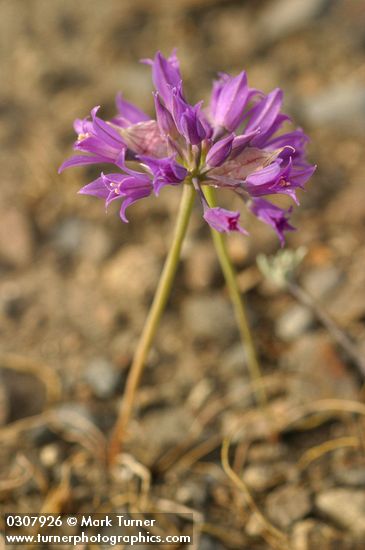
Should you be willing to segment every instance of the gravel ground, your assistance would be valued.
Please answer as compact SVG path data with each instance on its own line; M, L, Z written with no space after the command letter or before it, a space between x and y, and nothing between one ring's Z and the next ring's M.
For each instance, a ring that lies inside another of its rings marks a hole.
M269 399L266 409L257 408L232 309L207 230L196 205L175 287L144 374L123 456L112 471L106 469L104 449L118 410L127 373L168 246L179 197L177 189L165 189L159 198L132 206L129 225L122 225L114 209L105 217L101 202L75 194L95 173L94 169L76 169L57 176L57 168L71 150L73 118L86 115L93 106L101 103L105 117L112 113L115 92L119 90L147 111L152 108L149 70L137 60L177 47L190 98L208 97L211 79L217 71L237 72L246 67L251 85L267 91L280 85L285 91L286 108L311 137L310 159L319 166L293 218L298 230L288 236L288 249L304 246L309 250L298 272L298 284L313 296L316 305L334 318L361 357L365 355L365 272L364 268L365 176L365 3L361 0L212 0L146 1L1 0L0 156L2 167L0 206L0 502L5 512L152 512L195 512L197 550L243 549L348 550L365 548L364 384L358 365L334 340L313 310L262 278L255 263L257 253L273 254L279 247L274 233L254 219L246 221L251 237L232 235L228 244L246 300ZM222 467L221 446L226 437L231 438L228 456L231 470Z

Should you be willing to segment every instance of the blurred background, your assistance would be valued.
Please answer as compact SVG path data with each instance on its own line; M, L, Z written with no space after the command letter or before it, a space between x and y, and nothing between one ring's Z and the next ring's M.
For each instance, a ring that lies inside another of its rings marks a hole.
M115 419L130 362L168 247L180 192L170 189L131 208L129 225L122 224L115 209L105 215L102 202L75 193L98 173L92 168L76 168L57 176L58 165L72 152L74 118L86 116L94 105L102 105L102 117L112 116L116 91L152 114L150 69L137 62L161 50L166 56L177 46L189 99L208 99L212 79L219 70L234 73L247 69L250 85L268 92L279 85L285 91L285 108L311 137L309 157L318 167L292 219L298 231L288 235L287 248L307 247L308 253L298 272L298 281L351 337L359 354L364 354L365 284L364 254L365 188L365 2L361 0L110 0L106 2L61 0L1 1L0 155L2 168L0 203L0 426L1 448L0 499L6 511L84 511L138 509L142 492L145 511L197 511L201 533L197 547L203 550L285 548L304 549L363 548L365 524L364 402L363 379L357 364L336 344L311 309L263 279L256 266L257 253L274 254L280 248L274 232L254 219L243 220L252 236L231 235L228 242L246 300L269 399L269 415L255 406L243 350L207 228L196 204L176 284L144 375L123 461L108 480L101 450ZM233 431L236 435L231 448L233 467L269 524L264 523L240 489L230 482L220 465L221 440ZM223 204L233 206L230 196L222 197ZM306 419L291 425L296 415Z

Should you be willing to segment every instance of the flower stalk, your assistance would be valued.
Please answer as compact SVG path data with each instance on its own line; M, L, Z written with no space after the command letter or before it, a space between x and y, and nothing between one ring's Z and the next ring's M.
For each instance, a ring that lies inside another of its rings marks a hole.
M245 309L244 299L240 292L234 267L228 253L224 234L211 228L212 237L219 261L227 286L234 309L237 321L242 342L247 355L247 362L257 402L261 407L265 407L267 403L267 396L263 385L261 381L262 377L261 371L256 351ZM212 208L216 207L215 190L211 187L205 186L204 191L205 197Z
M135 353L132 364L130 368L122 401L117 420L111 438L109 448L109 463L113 463L121 449L128 425L133 411L138 387L146 362L147 357L150 350L159 325L159 321L167 303L180 258L182 246L187 229L195 197L195 190L189 182L184 185L172 243L163 268L156 292L140 338Z

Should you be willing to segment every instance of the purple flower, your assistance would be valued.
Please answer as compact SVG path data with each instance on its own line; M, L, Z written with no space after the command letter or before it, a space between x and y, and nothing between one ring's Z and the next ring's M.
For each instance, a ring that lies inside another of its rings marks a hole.
M208 152L206 158L206 162L207 166L212 167L217 167L223 164L227 159L231 153L234 139L233 133L215 143L214 143Z
M283 231L292 231L296 229L288 222L289 213L290 215L292 209L285 210L275 205L264 199L258 198L253 200L250 209L261 221L273 227L278 234L281 246L284 246L285 241Z
M100 107L94 107L91 112L91 120L87 119L82 120L78 119L74 122L74 128L78 136L77 140L74 145L74 150L87 154L85 155L75 155L63 163L58 171L61 172L65 169L73 166L102 163L110 163L118 165L119 157L123 155L126 149L126 145L118 132L95 115Z
M160 52L156 53L154 60L142 60L147 64L151 65L152 69L152 79L155 87L168 108L171 110L172 102L171 90L174 88L178 88L182 81L179 64L175 50L168 59L164 58Z
M144 122L150 120L150 117L138 108L131 103L123 99L122 94L118 93L116 97L116 105L118 112L116 116L111 122L117 125L122 127L126 127L140 122Z
M161 159L157 159L152 157L138 156L139 160L149 169L153 177L153 185L156 196L164 185L176 185L181 183L187 176L187 169L176 162L174 157L169 157Z
M219 80L214 82L209 109L209 117L214 127L219 129L223 128L230 132L235 131L242 121L244 111L250 98L256 91L250 90L247 84L247 77L244 71L235 77L223 74Z
M198 145L207 135L201 119L201 115L200 111L201 105L200 103L194 106L189 105L185 100L182 94L182 88L181 85L177 88L172 88L172 111L173 117L176 127L181 135L184 137L188 144L194 145Z
M212 228L220 232L225 232L238 231L244 234L248 234L238 223L240 217L240 213L238 212L231 211L218 207L211 208L207 207L204 211L203 217Z
M163 186L193 185L202 203L205 219L210 226L221 232L236 231L247 233L238 223L240 214L219 207L209 208L203 190L205 185L231 189L241 198L248 211L275 229L282 245L284 232L294 230L288 220L292 209L284 210L261 197L286 193L297 203L296 193L313 174L315 167L307 162L305 150L308 139L301 128L282 132L282 125L291 121L282 111L283 92L278 88L266 95L248 86L247 77L244 71L235 77L222 73L214 83L208 108L202 109L202 101L194 105L189 103L184 93L179 63L175 52L166 59L159 51L152 60L144 60L152 68L152 79L155 86L154 101L156 116L152 118L118 94L116 100L117 114L107 122L98 117L98 106L92 110L90 118L76 120L74 126L78 138L74 145L75 155L63 163L59 171L72 166L92 164L111 164L117 168L110 173L101 173L98 178L81 189L79 193L92 195L104 199L107 206L116 200L121 201L120 216L126 222L126 208L133 203L152 194L158 195ZM139 169L130 168L129 161L139 164Z
M127 223L128 221L125 214L126 208L135 202L150 195L153 190L153 185L151 179L145 174L128 168L122 159L121 165L123 166L124 173L113 173L106 175L101 172L101 176L89 184L83 187L79 191L80 194L92 195L105 200L106 208L115 200L121 200L120 216L123 221Z

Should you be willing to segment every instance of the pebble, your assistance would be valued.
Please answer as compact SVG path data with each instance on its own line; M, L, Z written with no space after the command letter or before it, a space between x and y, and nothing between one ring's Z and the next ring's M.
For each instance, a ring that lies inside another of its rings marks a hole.
M330 0L280 0L269 4L268 7L264 12L259 22L259 30L264 33L266 38L273 39L281 38L286 35L306 27L310 22L320 16L331 3Z
M96 357L89 362L85 369L84 378L96 397L102 399L106 399L112 396L115 392L120 378L119 373L111 362L105 358L101 357Z
M262 520L255 514L251 514L245 525L245 531L249 537L258 537L265 531L265 527Z
M73 257L81 257L96 263L103 261L108 255L111 249L111 239L104 228L95 224L76 218L68 218L63 220L60 224L56 226L53 237L53 242L57 251L62 255Z
M309 123L315 126L321 126L326 125L350 128L353 132L355 128L362 131L365 120L365 88L361 83L345 81L328 88L309 100L304 101L301 106L302 113Z
M1 221L0 228L0 262L13 268L22 268L29 264L33 256L34 243L33 240L32 229L28 219L19 209L11 206L0 205L0 217Z
M248 460L253 463L262 462L267 462L276 461L279 459L284 457L288 452L288 448L284 444L280 443L273 444L269 443L265 443L257 443L251 446L248 452Z
M337 524L352 531L358 535L365 535L365 492L361 490L342 488L334 488L316 495L315 503L318 511Z
M185 325L196 341L216 341L222 344L231 342L237 333L236 325L233 311L228 299L220 294L214 293L207 295L195 295L187 297L183 304L183 317Z
M307 402L315 399L332 398L357 399L358 393L357 385L351 372L340 358L336 349L333 345L330 338L323 332L318 331L314 334L307 334L298 339L282 357L282 363L285 368L297 374L299 376L291 376L288 381L289 391L295 402Z
M359 486L365 487L365 466L357 466L353 467L349 467L342 469L335 468L334 475L339 484L351 486L356 487L361 487Z
M5 393L5 398L8 403L7 412L7 421L9 422L41 413L45 404L46 394L44 385L40 379L32 374L6 368L0 370L0 382Z
M109 292L116 293L121 303L121 307L128 310L132 301L140 302L152 296L155 290L161 271L161 266L160 262L156 256L148 247L141 245L129 245L124 247L110 260L106 264L102 273L102 281Z
M200 510L203 509L206 504L209 490L209 486L207 480L201 479L188 479L185 483L178 488L176 495L177 501L184 504Z
M288 471L290 468L290 464L286 463L278 463L274 464L264 464L248 466L245 470L243 475L243 479L248 486L255 492L263 492L272 488L283 482L287 479Z
M200 538L198 550L225 550L226 547L220 542L216 539L209 536L210 535L203 534Z
M275 324L275 332L283 341L292 341L296 339L308 330L311 326L313 322L313 314L308 308L299 304L294 304L283 313L277 320Z
M293 523L309 514L312 509L309 491L303 487L292 484L288 484L278 488L269 494L266 500L266 509L268 517L276 524L283 529L290 527Z
M141 445L144 449L143 461L147 466L153 463L157 456L160 456L162 451L179 444L183 438L187 436L190 427L193 419L188 410L184 407L176 407L172 408L164 408L156 410L151 410L143 417L139 419L138 426L132 435L136 446ZM152 433L154 437L150 437Z
M303 285L308 292L315 298L325 298L335 290L341 282L342 274L339 269L333 266L327 266L325 267L313 268L306 273L302 280Z
M214 278L218 271L218 263L213 246L210 246L206 243L198 243L192 246L186 258L185 265L185 277L186 283L189 289L200 291L208 288L212 283Z
M4 386L1 379L1 372L0 375L0 426L6 424L9 413L9 405L8 396Z
M243 344L240 342L231 346L225 351L221 359L221 363L225 374L236 375L241 375L247 372L247 356Z
M69 401L70 402L65 402L56 407L54 411L61 421L67 424L72 424L73 417L82 420L83 419L93 423L94 419L89 408L85 405L77 402Z
M41 448L39 455L40 460L43 465L48 468L52 468L54 466L59 462L60 456L60 450L58 445L54 443L49 444L45 445Z
M14 281L7 281L0 287L0 314L12 320L17 321L21 318L27 307L29 301L26 296L21 284L17 283Z
M346 536L342 533L323 523L310 519L306 519L294 525L291 537L291 546L292 550L312 550L316 549L321 550L333 550L337 549L346 550L354 550L354 546L346 540Z

